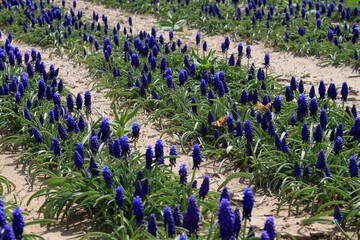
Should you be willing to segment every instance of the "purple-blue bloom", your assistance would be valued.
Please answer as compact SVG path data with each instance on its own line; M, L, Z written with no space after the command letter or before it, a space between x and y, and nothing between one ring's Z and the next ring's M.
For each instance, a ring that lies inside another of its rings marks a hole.
M155 214L151 214L150 217L147 229L148 232L156 238L157 236L157 225L156 221Z
M13 209L13 219L12 226L14 234L17 239L22 239L23 237L23 232L25 225L24 218L23 220L22 210L18 207L15 209ZM5 239L4 237L3 239Z
M177 156L178 154L177 155L177 150L175 145L172 145L170 149L170 154L168 155L173 156ZM174 166L175 168L176 164L176 158L170 158L170 166Z
M184 185L186 185L187 181L187 171L186 164L182 164L181 163L179 172L180 178L179 184Z
M121 154L120 157L128 158L126 157L130 156L131 151L129 142L129 138L126 136L122 136L120 139Z
M132 206L133 213L135 216L137 224L140 225L143 223L144 215L144 209L143 202L142 202L140 197L138 196L136 196L133 200L133 208Z
M199 145L197 144L194 145L193 156L193 168L191 169L198 168L199 170L199 166L202 161L202 157Z
M103 177L106 183L106 186L109 188L113 187L111 186L114 185L112 178L111 172L108 166L105 166L103 169Z
M140 127L138 123L134 123L132 127L132 138L139 138Z
M182 217L181 212L179 206L180 205L175 205L174 209L172 213L174 219L175 225L176 226L177 226L181 227L181 223Z
M157 139L155 146L155 156L156 160L160 166L160 164L164 164L164 158L163 160L164 152L163 141L161 139Z
M335 139L334 149L335 155L338 155L342 149L343 147L343 141L342 137L338 136L336 140Z
M246 219L251 220L251 214L254 204L254 199L252 189L251 187L246 187L248 188L245 188L243 200L242 202L243 206L243 219L248 218Z
M169 206L165 206L164 211L164 216L163 214L164 220L164 225L165 231L167 230L169 239L170 238L173 238L175 233L175 224L174 219L172 215L171 208Z
M341 223L343 219L343 215L340 208L338 204L336 204L334 208L334 220L335 220L339 223Z
M117 205L117 209L120 210L124 210L124 201L125 197L124 195L123 188L122 186L118 186L116 190L116 192L115 201Z
M198 236L199 227L200 215L200 211L198 205L194 196L190 196L187 210L185 213L183 224L183 227L189 231L189 238L194 232L197 238Z
M56 138L53 138L53 143L51 149L52 150L54 151L55 156L60 156L61 154L61 146L58 138L54 137Z
M151 145L148 145L147 149L146 150L145 156L146 162L146 168L150 170L151 168L152 170L152 164L154 156L153 151Z
M355 157L353 156L350 157L349 168L349 172L351 177L354 178L358 178L359 166L357 162Z
M210 180L211 179L207 176L206 175L203 181L199 190L199 198L204 200L206 196L209 191Z
M90 158L90 165L89 170L93 177L95 176L99 176L99 170L98 170L99 168L96 162L94 157L92 155Z
M220 231L221 239L224 240L229 240L233 239L234 232L235 218L234 212L233 212L231 208L230 202L229 200L225 198L221 200L219 208L218 217L218 222L220 226Z

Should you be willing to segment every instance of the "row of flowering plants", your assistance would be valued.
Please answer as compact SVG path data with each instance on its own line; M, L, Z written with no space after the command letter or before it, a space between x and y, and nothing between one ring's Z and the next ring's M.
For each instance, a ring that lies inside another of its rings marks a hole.
M333 83L328 86L322 81L319 86L311 86L310 92L305 91L303 82L292 78L290 86L280 86L266 69L270 63L270 56L266 53L263 64L264 68L256 69L254 64L250 65L246 57L251 60L251 46L245 48L239 43L237 61L233 55L229 59L218 60L212 57L213 52L203 48L202 57L182 46L180 40L170 51L168 43L162 42L162 35L156 42L156 32L153 28L150 35L141 31L139 38L122 40L113 47L111 39L105 40L103 50L90 54L86 62L90 68L99 78L96 82L99 88L112 88L108 94L116 100L125 97L131 99L123 105L136 102L153 111L154 119L159 119L163 116L169 116L173 127L166 130L175 133L184 150L189 142L199 142L209 156L221 156L220 170L226 170L227 166L236 166L253 174L255 182L272 192L278 192L282 200L279 209L285 201L290 201L289 215L294 208L298 214L300 208L305 204L307 210L315 215L338 204L344 207L347 215L344 219L343 226L351 225L358 214L358 164L356 158L358 151L357 125L360 120L357 116L355 105L350 109L346 104L349 92L346 82L338 89ZM228 48L231 42L227 37L224 41ZM331 214L333 209L320 214ZM109 55L107 49L112 49ZM152 51L150 46L153 40Z
M1 121L11 122L6 129L6 136L1 140L4 144L22 150L18 161L31 177L32 182L39 175L47 177L40 190L33 194L29 202L38 197L45 196L46 200L39 210L45 218L54 219L60 218L66 222L79 211L85 211L101 232L90 232L82 238L100 237L114 239L139 238L156 239L167 239L177 237L181 239L193 238L228 239L238 238L243 239L250 239L255 236L255 230L249 223L254 202L252 188L245 189L241 213L238 205L235 209L230 205L230 194L225 186L219 199L219 194L209 191L210 179L207 175L203 180L199 188L193 174L190 181L187 171L191 166L181 164L178 176L170 168L177 166L177 151L175 145L171 149L169 156L165 156L162 139L157 139L154 149L148 145L145 155L141 155L137 149L130 149L129 136L136 140L140 134L140 126L136 123L128 126L139 108L119 114L115 111L116 119L112 123L105 116L94 121L91 93L87 90L83 96L79 93L76 98L67 92L62 79L58 81L57 76L60 69L55 69L53 65L47 70L39 52L33 48L31 53L25 52L25 59L13 60L15 50L20 57L21 51L12 45L11 33L1 51L4 68L1 72L3 81L0 87L1 110L9 114L1 114ZM0 208L1 239L31 239L40 237L34 234L23 235L24 223L21 210L17 208L13 212L12 225L6 224L5 215L9 215L8 208ZM276 232L273 217L268 217L261 235L262 239L274 239L281 234ZM193 151L193 169L199 168L202 161L201 148L196 144ZM44 70L49 76L46 82L42 77ZM164 163L166 158L170 158L171 167ZM126 135L118 136L119 131Z
M341 88L342 102L337 100L337 88L331 84L326 97L326 87L323 82L316 95L314 86L305 96L303 83L292 79L291 85L285 89L277 84L267 70L256 69L254 64L250 65L251 48L238 45L238 56L231 55L229 59L219 60L213 57L214 50L208 50L204 43L202 56L197 54L179 41L173 41L173 33L169 32L170 42L165 42L163 36L157 37L154 28L150 34L143 32L136 36L121 33L119 25L109 34L106 17L103 16L104 26L103 31L95 12L91 26L98 22L96 30L88 29L86 23L81 23L81 14L70 13L72 20L60 8L53 6L47 12L40 3L42 17L47 25L34 28L32 35L42 32L54 41L69 33L72 25L78 31L73 40L84 49L90 49L84 61L95 74L98 89L111 88L109 95L117 99L124 97L134 99L124 104L136 102L149 109L154 110L154 118L171 115L175 127L168 130L177 133L183 149L194 141L198 142L209 156L221 156L220 171L225 165L238 167L253 174L255 182L273 192L278 191L282 202L290 200L291 205L295 200L297 212L303 203L314 214L337 204L346 208L343 227L358 216L357 177L356 158L357 129L356 108L346 113L343 102L347 100L348 93L346 84ZM84 109L81 95L76 96L76 109L74 103L75 97L62 92L62 81L57 81L54 66L47 72L41 61L41 55L34 53L30 62L30 53L25 53L26 71L25 76L34 74L33 64L38 77L44 77L29 86L36 88L25 108L19 108L22 99L19 82L10 74L3 87L5 96L15 92L16 104L10 101L4 118L15 122L14 127L28 134L15 135L6 139L10 143L27 146L20 160L33 179L41 173L53 177L45 183L48 187L33 196L50 196L43 207L46 216L67 218L78 209L86 209L111 226L103 214L107 209L100 211L93 205L97 198L88 195L94 193L106 202L99 201L99 207L107 206L107 200L103 193L104 189L88 184L88 177L92 177L91 169L101 169L108 188L112 185L108 175L115 176L113 182L121 183L121 175L113 175L116 158L128 158L127 141L123 135L124 117L117 116L116 122L110 124L106 118L92 122L88 116L91 110L91 93L86 91ZM18 63L22 63L21 53L8 47L4 52L8 54L10 66L15 65L15 55ZM134 187L142 185L142 179L138 185L134 172L144 171L139 167L134 169L132 177L126 185L130 193L135 192ZM178 203L184 213L188 196L194 191L190 189L179 203L177 196L174 204ZM141 155L135 151L130 159L140 164ZM52 27L57 18L63 22L56 30ZM94 35L87 35L86 31L96 31L99 40L94 39ZM223 44L226 52L230 45L230 41L227 37ZM270 56L266 54L264 64L266 69L270 63ZM65 95L68 104L62 104L61 94ZM346 184L342 181L344 177L352 177ZM67 45L58 40L55 46ZM158 180L165 185L169 179ZM71 43L71 39L65 38L64 43ZM303 144L296 138L301 135ZM200 43L200 34L195 39ZM34 112L30 114L34 101ZM23 117L15 115L19 111ZM129 229L137 229L131 224ZM8 91L9 85L14 89ZM52 84L44 84L50 80ZM6 45L12 42L8 39ZM67 30L62 32L64 26Z
M290 0L286 1L256 0L237 1L239 0L225 1L219 0L215 2L189 1L170 1L166 0L150 1L141 0L133 1L93 0L109 6L117 6L138 13L149 13L154 14L162 21L159 21L160 27L176 29L184 22L190 26L210 34L217 33L231 33L234 37L239 36L257 40L262 39L270 42L274 46L280 49L294 52L299 55L312 55L324 57L323 65L332 64L350 64L359 69L358 56L358 45L359 31L357 25L359 14L358 8L350 1L314 1L310 0L296 1Z

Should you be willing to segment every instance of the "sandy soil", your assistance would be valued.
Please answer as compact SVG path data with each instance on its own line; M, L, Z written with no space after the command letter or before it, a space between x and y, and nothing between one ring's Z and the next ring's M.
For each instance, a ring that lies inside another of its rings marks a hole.
M317 85L320 80L324 80L326 83L335 82L338 87L345 81L355 88L359 88L356 83L357 78L352 78L353 74L351 68L345 67L340 69L333 67L320 68L316 64L318 59L294 57L291 53L275 52L270 48L266 48L263 43L252 45L253 62L260 66L266 53L270 53L271 61L271 71L276 75L281 75L289 80L292 75L299 79L303 76L307 76L306 80ZM252 224L260 229L263 228L266 216L274 215L277 231L286 231L293 234L299 239L342 239L335 236L333 227L325 224L316 224L309 226L301 226L300 221L310 215L303 213L300 217L287 216L288 205L284 205L280 214L276 216L278 202L276 198L270 196L259 190L255 194L255 208L253 212ZM0 173L16 184L17 188L9 196L17 196L17 199L22 199L20 207L29 213L28 219L38 219L37 209L42 205L43 199L34 200L28 207L25 203L27 199L32 193L23 173L15 165L16 155L7 153L0 156L0 161L4 163ZM89 84L91 79L86 69L82 67L73 67L74 63L65 57L62 59L54 56L50 58L48 52L41 51L42 56L48 68L51 63L60 68L60 78L64 79L74 96L79 92L83 93L90 88ZM85 15L91 19L93 8L101 15L105 13L108 17L110 26L114 26L118 21L123 26L128 27L127 19L130 15L133 17L134 31L143 30L150 31L156 20L151 16L142 16L126 13L120 9L108 8L81 0L77 0L78 10L83 10ZM42 234L45 239L78 239L85 232L91 230L91 225L82 223L85 219L75 219L68 231L62 223L53 225L49 227L36 225L26 228L26 232L32 232ZM142 126L137 146L143 154L147 145L154 145L161 132L158 126L152 122ZM196 172L199 187L205 175L209 175L215 184L211 185L212 190L216 190L219 185L224 181L225 176L217 173L218 165L211 160L202 164L200 170ZM112 119L110 106L111 100L104 98L104 92L93 92L92 95L94 104L101 114ZM244 189L247 184L238 180L233 180L227 185L234 201L240 203ZM175 36L181 38L182 42L194 45L196 31L186 29L181 32L177 32ZM177 146L180 157L174 171L177 172L181 163L187 163L188 169L192 168L192 161L191 152L181 153L179 144ZM207 40L208 48L218 49L225 36L202 36L202 40ZM165 146L165 153L168 153L172 144L176 143L169 135L165 135L163 139ZM141 110L137 116L140 125L147 120L148 114ZM21 51L30 50L31 46L21 43L16 43ZM237 53L237 43L231 43L231 52ZM37 181L34 191L39 187L42 181ZM158 34L162 33L167 37L167 33L159 30ZM139 30L137 26L142 26Z

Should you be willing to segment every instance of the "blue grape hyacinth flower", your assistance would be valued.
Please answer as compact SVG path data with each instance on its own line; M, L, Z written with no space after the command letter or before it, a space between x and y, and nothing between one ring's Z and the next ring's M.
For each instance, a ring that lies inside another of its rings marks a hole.
M243 205L243 219L248 218L246 219L251 220L251 214L254 204L254 198L253 194L252 189L251 187L247 187L244 192L244 195L242 203Z
M235 219L235 215L231 208L230 201L227 199L222 199L219 207L218 216L218 222L220 226L220 231L221 239L224 240L229 240L234 239L234 231Z
M194 145L193 156L193 167L192 169L198 168L199 170L199 166L202 161L202 157L199 145L197 144Z
M105 181L107 187L110 188L114 185L112 178L111 172L108 166L105 166L103 169L103 177Z
M189 238L194 233L197 238L198 236L199 227L200 215L200 211L198 205L194 196L190 196L187 210L185 213L183 224L183 227L189 231Z
M132 206L133 213L135 216L136 221L138 225L141 225L143 223L144 215L144 208L143 203L140 197L138 196L136 196L133 200L133 208Z
M205 176L205 177L200 187L199 192L199 198L204 200L209 191L210 180L209 176Z

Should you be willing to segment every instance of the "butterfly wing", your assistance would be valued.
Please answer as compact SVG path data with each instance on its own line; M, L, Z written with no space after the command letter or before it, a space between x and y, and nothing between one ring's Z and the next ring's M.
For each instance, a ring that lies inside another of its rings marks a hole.
M227 115L222 116L219 120L218 120L211 123L211 125L215 126L216 127L224 127L226 123Z
M266 105L266 109L269 110L271 108L272 104L272 102L270 102Z
M272 102L267 103L269 104L263 105L262 103L258 102L257 101L258 108L259 110L264 111L268 111L272 105Z

